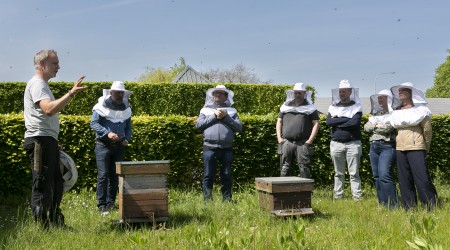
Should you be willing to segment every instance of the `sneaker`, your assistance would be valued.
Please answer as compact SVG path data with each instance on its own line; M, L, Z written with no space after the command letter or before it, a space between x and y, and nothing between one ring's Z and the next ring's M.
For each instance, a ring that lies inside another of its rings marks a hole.
M104 216L109 215L109 209L105 206L101 206L98 208L101 215Z
M362 201L363 199L364 198L360 197L353 196L353 200L356 201Z

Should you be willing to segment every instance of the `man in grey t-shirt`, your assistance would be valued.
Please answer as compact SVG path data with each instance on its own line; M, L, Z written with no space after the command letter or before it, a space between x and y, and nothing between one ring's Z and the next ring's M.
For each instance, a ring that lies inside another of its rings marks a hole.
M53 225L64 226L64 218L59 207L62 199L63 187L63 183L62 174L60 168L60 159L58 142L59 126L58 114L69 102L76 94L88 87L80 85L85 76L80 77L75 83L73 87L64 95L57 100L53 95L48 84L49 79L55 77L59 69L59 61L56 50L42 50L35 55L34 62L36 73L27 84L24 95L24 115L26 130L25 134L24 147L33 167L32 172L33 179L31 201L32 212L36 221L40 222L47 229L50 221Z

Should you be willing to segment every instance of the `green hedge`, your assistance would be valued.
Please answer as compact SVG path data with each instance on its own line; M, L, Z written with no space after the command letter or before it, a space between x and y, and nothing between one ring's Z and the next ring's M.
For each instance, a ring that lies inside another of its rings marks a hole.
M133 136L131 145L126 154L126 160L131 161L158 160L171 160L171 171L168 179L169 187L194 187L200 189L203 170L202 155L202 136L195 128L195 117L177 116L133 116ZM251 182L257 177L279 176L279 160L276 152L277 146L275 129L276 115L254 116L240 115L244 127L241 133L237 134L234 146L235 152L235 158L233 164L233 176L236 184L243 184ZM0 191L0 195L28 192L31 185L30 163L22 147L25 127L22 114L0 115L0 141L4 142L0 146L0 179L3 187ZM94 189L96 182L96 168L94 150L94 132L89 128L90 116L70 116L62 115L60 119L61 123L60 144L64 146L65 150L75 161L78 167L79 177L74 189ZM450 115L442 115L433 117L433 134L432 149L428 157L429 166L432 176L438 176L444 181L448 181L450 176L449 166L450 144ZM333 165L329 155L330 129L325 123L325 116L320 115L320 130L315 142L315 155L312 171L313 177L317 185L333 185ZM373 184L368 155L369 149L368 135L363 132L363 152L360 171L362 182ZM360 127L367 121L367 116L364 116ZM294 168L294 174L298 174L298 169Z
M196 116L204 104L205 94L208 89L215 86L217 84L194 84L156 83L148 84L127 82L125 87L133 92L130 98L131 107L134 115L151 115L160 116L173 115ZM286 99L285 90L293 87L288 85L250 84L224 84L230 89L234 91L235 95L234 100L236 104L234 106L241 114L264 115L270 113L277 113L281 103ZM77 95L62 112L62 114L73 115L90 115L93 107L101 95L103 89L110 89L111 82L87 82L83 84L89 87L86 91ZM9 105L0 105L0 113L4 114L11 113L18 113L23 111L23 95L26 83L20 82L0 82L0 101ZM50 82L50 87L55 97L58 98L67 93L74 83L60 82ZM308 86L307 89L315 91L313 88Z

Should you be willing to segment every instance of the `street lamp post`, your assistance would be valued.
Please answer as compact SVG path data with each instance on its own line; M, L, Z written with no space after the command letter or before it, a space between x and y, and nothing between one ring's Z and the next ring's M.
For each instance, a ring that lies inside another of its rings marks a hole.
M385 74L395 74L395 72L382 72L384 73L380 73L375 77L374 82L374 86L375 94L377 93L377 89L376 82L379 76Z

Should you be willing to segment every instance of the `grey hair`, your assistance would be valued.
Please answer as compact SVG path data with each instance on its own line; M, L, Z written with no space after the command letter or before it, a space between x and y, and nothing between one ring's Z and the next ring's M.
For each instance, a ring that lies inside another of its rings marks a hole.
M50 55L53 54L57 55L57 52L54 50L51 49L47 50L42 50L37 53L34 58L34 63L35 69L40 69L40 62L47 60Z

